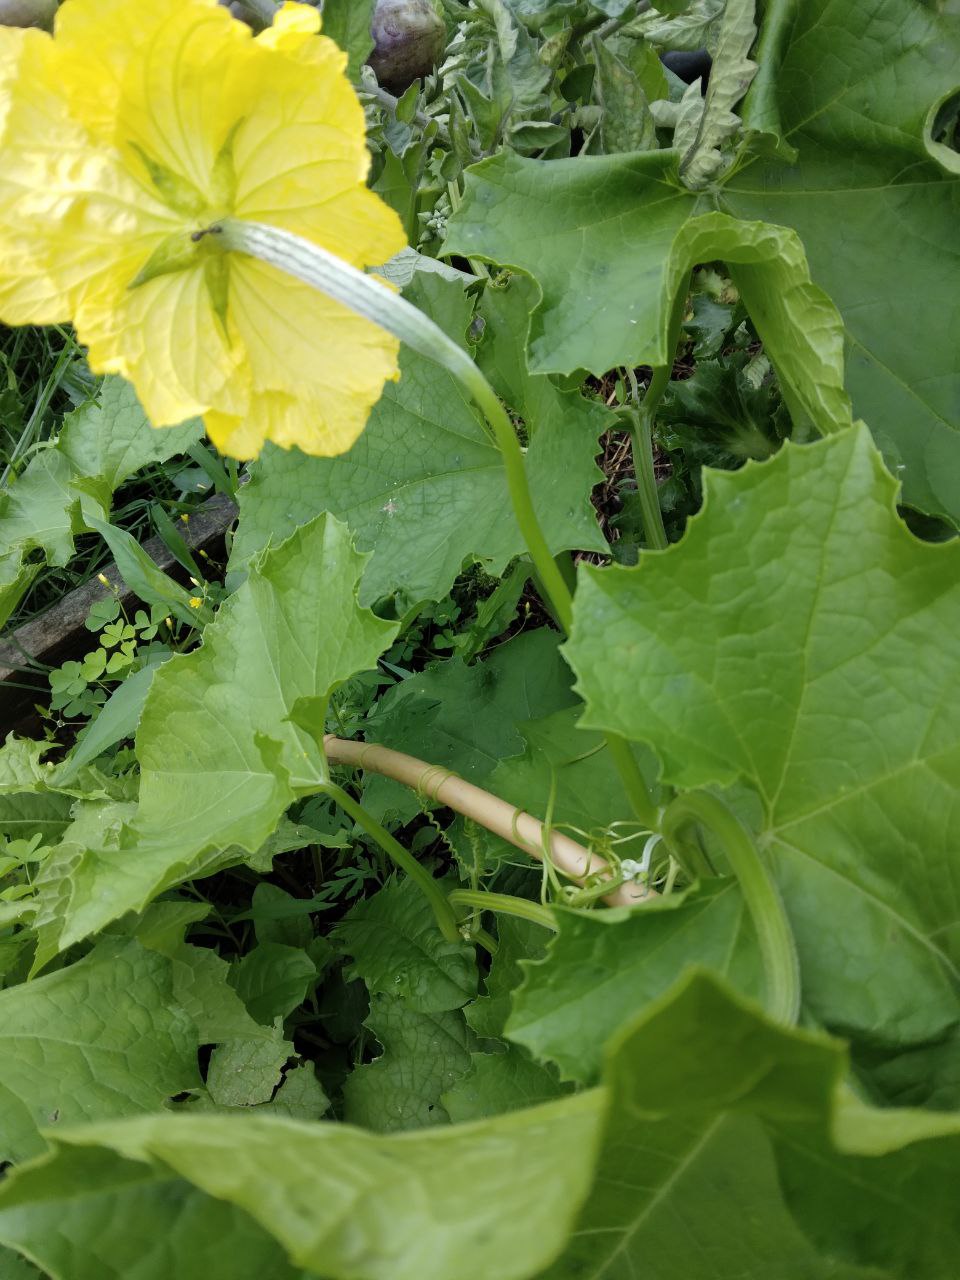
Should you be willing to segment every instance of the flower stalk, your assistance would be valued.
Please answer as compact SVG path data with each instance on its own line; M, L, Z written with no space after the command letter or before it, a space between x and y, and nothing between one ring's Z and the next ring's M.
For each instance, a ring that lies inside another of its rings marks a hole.
M227 218L210 229L221 249L246 254L268 263L315 288L382 327L417 352L440 364L466 388L490 425L503 460L507 482L517 522L551 606L565 631L569 629L572 618L572 596L555 562L533 508L522 450L509 417L489 383L468 355L429 318L378 279L354 267L320 247L288 232L259 223Z
M630 432L638 497L644 533L649 548L656 550L666 550L668 542L659 501L653 458L651 416L638 409L630 409L629 414Z

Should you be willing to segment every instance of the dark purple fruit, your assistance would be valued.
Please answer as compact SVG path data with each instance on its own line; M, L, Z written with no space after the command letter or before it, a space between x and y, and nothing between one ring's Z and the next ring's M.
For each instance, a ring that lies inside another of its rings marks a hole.
M688 85L701 78L705 87L708 81L713 61L705 48L697 51L673 51L665 52L660 55L661 63Z
M367 63L375 72L380 84L391 92L401 94L416 80L429 74L441 59L446 43L446 29L444 21L430 0L377 0L371 24L371 34L375 42L375 48Z
M0 0L0 25L15 27L36 27L52 30L54 20L58 7L58 0Z

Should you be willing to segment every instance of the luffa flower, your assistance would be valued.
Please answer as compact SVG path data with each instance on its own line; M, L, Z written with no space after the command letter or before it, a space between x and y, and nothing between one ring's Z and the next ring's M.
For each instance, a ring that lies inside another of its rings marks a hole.
M345 55L318 31L319 15L310 5L285 4L271 28L256 38L213 0L65 0L54 33L0 28L0 320L10 324L73 322L95 370L122 374L132 382L152 423L166 426L200 414L218 448L241 459L257 455L265 438L315 454L342 453L360 433L386 379L397 377L397 341L374 323L253 257L225 252L208 229L227 217L265 223L297 234L359 267L385 262L405 244L398 217L364 185L368 165L362 108L344 75Z

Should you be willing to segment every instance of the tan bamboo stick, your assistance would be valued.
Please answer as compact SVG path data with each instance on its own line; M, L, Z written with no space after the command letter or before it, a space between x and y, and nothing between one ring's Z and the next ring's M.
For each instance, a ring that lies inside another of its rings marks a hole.
M374 743L362 743L327 735L324 739L325 750L330 763L362 768L393 779L471 819L536 859L542 860L546 829L538 819L459 777L444 768ZM582 885L589 876L614 877L608 862L561 832L551 830L546 841L553 864L569 878ZM602 899L613 906L633 905L652 895L653 891L635 882L626 882Z

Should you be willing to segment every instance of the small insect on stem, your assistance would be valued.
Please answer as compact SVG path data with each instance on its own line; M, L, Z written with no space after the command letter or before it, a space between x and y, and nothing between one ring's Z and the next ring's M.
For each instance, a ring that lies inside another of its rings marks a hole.
M198 244L206 235L217 235L222 234L223 230L222 226L215 224L211 226L191 233L191 241Z

